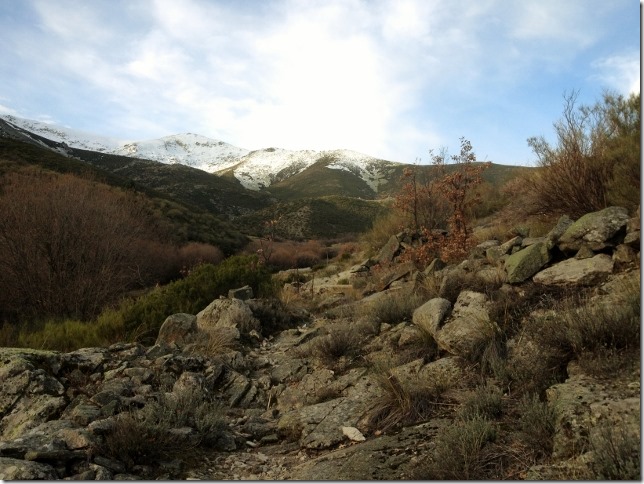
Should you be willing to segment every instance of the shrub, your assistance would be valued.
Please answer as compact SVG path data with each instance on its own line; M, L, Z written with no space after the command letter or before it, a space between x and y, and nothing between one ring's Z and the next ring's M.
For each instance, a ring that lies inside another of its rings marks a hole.
M530 197L534 213L566 214L576 218L586 213L602 209L610 205L611 201L626 203L630 209L637 207L640 197L640 94L632 95L628 99L608 93L604 93L603 100L590 107L586 106L576 107L577 93L565 94L563 117L554 124L558 144L553 147L542 137L533 137L527 140L537 156L541 170L532 180Z
M634 422L629 426L622 424L615 426L605 424L591 434L591 447L594 452L594 458L591 464L593 475L590 479L605 480L641 480L641 441L639 433L639 422Z
M532 451L535 454L540 457L548 457L552 452L556 421L556 411L546 402L542 402L536 394L526 395L519 401L519 427L522 439Z
M141 199L135 195L69 175L40 174L28 175L15 173L4 177L0 198L0 303L5 316L20 315L20 319L48 317L86 319L96 316L106 305L115 301L128 290L149 282L151 275L157 271L160 261L149 257L147 251L150 243L159 247L151 215Z
M477 387L472 395L466 399L459 411L459 416L465 420L477 417L481 417L487 419L493 419L499 417L502 411L502 391L496 386L488 383Z
M106 435L102 450L109 456L125 463L130 468L140 464L155 465L161 459L174 457L202 445L215 445L225 428L222 409L219 404L208 400L201 390L187 390L177 394L159 394L158 401L149 401L143 408L128 411L118 415L113 429ZM186 427L193 430L189 433L172 431Z
M267 268L258 264L257 256L233 256L218 265L204 264L194 269L186 278L155 289L138 298L125 300L117 308L104 311L96 320L103 334L124 334L127 340L146 342L154 341L161 325L170 314L181 313L196 314L219 296L226 295L230 289L248 285L252 287L255 295L270 296L273 290L270 274Z
M495 455L487 452L488 444L496 440L497 434L495 426L488 420L480 416L458 420L452 425L446 426L435 438L435 449L428 464L421 466L413 479L428 480L477 480L490 478L490 471L494 466Z
M55 350L65 352L73 351L80 348L95 347L102 346L109 342L98 332L96 327L90 323L74 320L65 320L61 321L51 320L40 324L38 329L22 329L17 337L17 346L39 349Z
M436 410L444 392L453 386L453 382L445 375L440 373L433 375L431 380L425 381L407 381L401 382L390 370L375 366L375 372L376 382L383 391L383 396L371 410L368 420L370 428L385 431L404 425L408 425L429 419Z
M411 321L414 310L423 304L425 300L422 296L412 292L403 294L404 293L396 292L385 296L379 297L365 307L364 312L364 316L379 323L396 324L405 321Z

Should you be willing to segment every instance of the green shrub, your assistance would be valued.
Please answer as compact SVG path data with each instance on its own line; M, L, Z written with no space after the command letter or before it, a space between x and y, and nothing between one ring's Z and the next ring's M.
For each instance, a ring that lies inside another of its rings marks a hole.
M92 347L96 347L105 345L106 341L97 330L95 326L90 323L74 320L66 320L60 321L54 320L50 320L38 326L38 329L27 329L20 331L17 340L17 346L39 349L55 350L65 352L73 351L80 348Z
M364 316L380 323L395 324L405 321L411 321L414 311L426 301L422 296L411 292L407 293L395 292L395 293L380 297L368 304L364 310Z
M147 294L136 299L123 301L116 309L104 311L98 318L97 322L103 333L123 333L128 340L146 342L155 340L160 327L167 317L176 313L196 314L221 295L227 295L229 289L250 285L256 295L270 296L273 290L270 274L267 268L259 264L256 255L230 257L218 265L204 264L197 267L184 279L156 288Z

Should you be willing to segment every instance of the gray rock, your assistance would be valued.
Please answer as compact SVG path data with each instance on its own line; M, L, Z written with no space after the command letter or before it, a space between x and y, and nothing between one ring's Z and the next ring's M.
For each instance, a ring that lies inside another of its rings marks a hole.
M379 253L376 258L379 264L385 265L391 262L394 258L400 248L400 243L399 239L396 235L392 235L389 239L387 243L382 247Z
M205 329L217 327L228 327L235 328L242 334L247 335L252 331L261 331L261 326L258 320L254 316L248 304L242 300L236 299L224 299L216 299L203 310L197 314L197 324L200 329Z
M487 260L493 263L500 261L501 257L511 252L514 247L521 246L523 239L519 236L517 236L498 246L488 248L485 253Z
M546 235L545 240L548 250L552 249L558 243L560 238L566 231L574 222L571 218L566 215L562 215L559 219L557 223L553 229Z
M573 253L579 250L582 245L586 245L594 251L598 251L616 245L612 239L621 231L625 231L626 225L629 219L628 214L626 209L622 207L609 207L600 211L586 214L569 226L560 238L557 245L564 252Z
M437 330L433 335L439 347L452 354L466 358L476 351L480 345L493 336L498 329L496 323L491 321L486 306L486 298L484 294L471 291L462 291L455 304L451 315L442 327Z
M168 316L161 327L155 344L169 346L173 344L184 345L193 342L198 329L196 316L184 313L179 313Z
M0 480L6 481L15 480L57 480L59 477L53 467L46 464L30 461L5 457L0 457Z
M570 285L587 286L599 283L605 280L612 273L614 263L610 256L603 254L599 254L591 258L583 259L568 259L552 266L540 272L534 276L533 281L540 284L547 285Z
M505 262L504 266L507 273L507 282L511 284L522 282L536 274L539 270L549 262L550 258L550 254L545 243L536 243L509 256Z
M414 311L412 319L413 323L428 333L434 335L438 332L443 322L451 310L452 305L448 300L440 298L435 298L428 301Z

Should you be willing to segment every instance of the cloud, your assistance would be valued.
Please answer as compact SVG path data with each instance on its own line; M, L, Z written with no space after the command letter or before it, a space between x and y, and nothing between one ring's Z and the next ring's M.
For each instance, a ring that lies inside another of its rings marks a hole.
M596 72L593 77L608 85L610 88L614 89L623 94L640 93L640 62L639 51L634 53L623 55L616 55L595 60L591 65Z
M99 1L90 2L37 0L29 4L38 21L25 29L6 30L7 54L4 65L20 66L21 78L12 97L29 98L28 86L38 86L38 79L48 78L48 93L40 97L90 122L110 127L109 135L139 139L183 131L197 132L251 149L273 146L316 149L349 148L385 158L407 161L426 155L428 148L449 144L470 133L484 116L474 111L503 103L518 104L506 97L525 83L571 68L572 61L604 35L599 14L605 2L503 2L499 0L460 1L388 0L279 0L253 3L197 0ZM635 84L632 62L606 57L593 66L608 82L611 69L621 73L609 82Z

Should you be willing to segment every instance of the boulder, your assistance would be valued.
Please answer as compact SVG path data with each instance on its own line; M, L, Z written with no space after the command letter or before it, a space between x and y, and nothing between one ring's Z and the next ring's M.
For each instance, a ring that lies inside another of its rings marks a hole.
M376 258L379 264L384 265L391 263L396 255L400 248L400 241L397 235L392 235L389 239L387 243L382 247Z
M451 310L452 305L448 300L441 298L432 298L414 311L412 319L414 324L433 336L438 332L443 322Z
M533 281L540 284L547 285L569 285L588 286L602 282L612 273L614 263L611 257L605 254L599 254L591 258L581 259L568 259L552 266L540 272L534 276Z
M161 327L155 345L171 345L173 344L182 345L193 342L198 329L196 316L184 313L178 313L167 317Z
M4 457L0 457L0 480L4 481L17 480L55 480L59 479L54 468L46 464L18 459Z
M513 238L500 245L488 248L485 253L486 257L489 262L494 263L501 259L501 257L510 253L512 249L516 246L521 246L523 238L517 236Z
M221 327L228 327L237 329L240 334L247 335L252 331L260 331L261 327L260 323L254 316L248 304L240 299L231 299L221 298L215 300L203 310L197 314L197 325L199 329L207 330L208 328Z
M486 251L491 248L496 247L500 245L499 241L494 239L495 240L487 240L479 244L472 249L470 253L470 257L477 258L481 258L485 257Z
M616 245L614 238L620 233L625 231L626 225L629 219L628 214L626 209L622 207L609 207L600 211L589 213L585 215L569 226L561 236L557 245L564 253L573 253L579 250L582 245L586 245L594 251L599 251L607 247L611 247Z
M546 236L545 239L546 244L549 250L553 248L558 243L560 238L566 231L574 222L571 218L566 215L561 216L556 225L550 231Z
M462 291L455 304L451 315L442 327L432 335L440 348L454 355L466 358L473 354L487 340L498 330L496 323L491 321L486 306L486 296L481 293L470 291Z
M547 247L547 243L542 242L538 242L523 249L515 253L508 257L504 265L507 275L507 282L512 284L522 282L536 274L539 270L549 262L550 258L550 254Z

